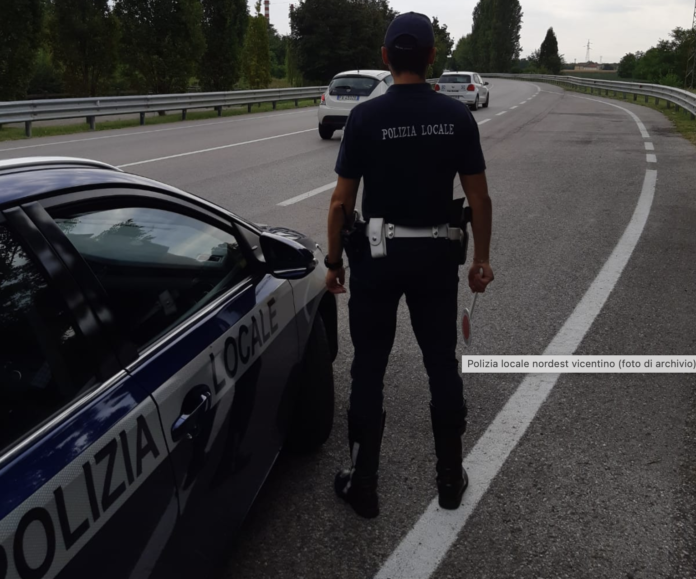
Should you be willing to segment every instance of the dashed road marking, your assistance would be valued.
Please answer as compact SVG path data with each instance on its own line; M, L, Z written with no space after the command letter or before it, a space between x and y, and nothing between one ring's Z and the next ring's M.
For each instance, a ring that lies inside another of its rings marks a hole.
M490 119L486 119L478 122L477 124L480 125L484 124L490 121L492 119L488 118Z
M653 151L655 150L654 145L652 142L645 142L645 149L648 151Z
M657 158L655 154L646 154L646 161L649 163L657 163Z
M500 116L506 114L507 112L508 111L503 111L501 112L496 114L496 116Z
M517 104L516 106L513 106L509 109L512 110L513 110L519 107L518 106Z
M288 133L242 142L188 152L177 154L119 165L117 168L121 168L134 166L183 157L236 147L262 142L305 133L314 131L317 129L313 128L310 129Z
M328 184L310 191L294 197L282 202L278 203L279 206L288 206L299 202L319 194L328 190L333 189L337 185L337 181Z

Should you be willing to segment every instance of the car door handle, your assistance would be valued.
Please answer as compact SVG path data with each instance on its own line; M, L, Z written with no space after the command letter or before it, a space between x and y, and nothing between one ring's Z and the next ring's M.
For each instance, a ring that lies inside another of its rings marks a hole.
M171 435L174 442L177 442L183 438L191 439L199 433L201 416L209 409L211 400L211 392L206 389L195 389L187 394L182 405L181 413L172 426Z

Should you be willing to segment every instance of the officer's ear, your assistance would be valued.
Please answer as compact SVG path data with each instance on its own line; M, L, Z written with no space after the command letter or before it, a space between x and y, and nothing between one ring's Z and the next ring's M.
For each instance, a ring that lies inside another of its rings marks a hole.
M436 56L437 49L434 47L429 50L428 59L428 64L431 65L433 64Z
M381 48L382 59L384 64L385 64L388 68L390 64L389 61L387 48L383 45Z

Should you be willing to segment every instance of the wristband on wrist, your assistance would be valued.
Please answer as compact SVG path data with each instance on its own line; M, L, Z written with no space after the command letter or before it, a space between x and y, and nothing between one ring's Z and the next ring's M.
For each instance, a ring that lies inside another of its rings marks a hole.
M330 270L337 270L343 267L343 261L342 257L338 262L333 263L329 262L328 256L326 256L324 260L324 265Z

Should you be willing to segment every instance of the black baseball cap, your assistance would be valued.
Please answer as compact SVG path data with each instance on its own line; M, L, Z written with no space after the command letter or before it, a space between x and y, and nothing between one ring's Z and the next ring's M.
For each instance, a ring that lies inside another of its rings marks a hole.
M397 15L388 27L385 37L384 46L388 49L398 48L397 49L411 50L415 48L431 48L435 46L435 41L433 27L430 19L423 14L412 12Z

